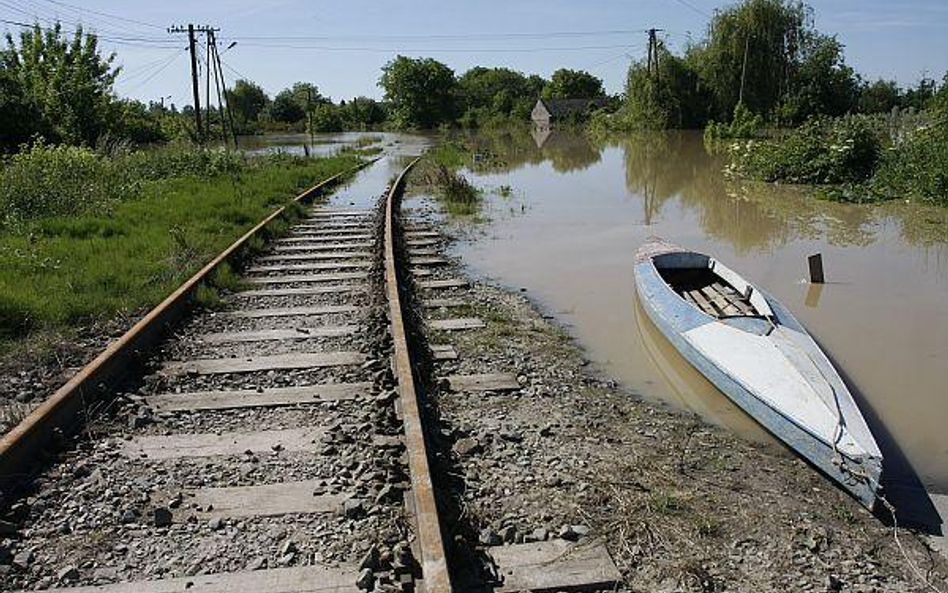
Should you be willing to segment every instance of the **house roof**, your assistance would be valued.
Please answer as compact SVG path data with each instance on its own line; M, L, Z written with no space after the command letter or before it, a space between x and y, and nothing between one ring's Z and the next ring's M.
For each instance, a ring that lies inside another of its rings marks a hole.
M549 114L554 117L562 117L572 113L585 111L590 107L603 107L606 103L605 99L599 98L574 98L570 99L539 99L539 103L543 105Z

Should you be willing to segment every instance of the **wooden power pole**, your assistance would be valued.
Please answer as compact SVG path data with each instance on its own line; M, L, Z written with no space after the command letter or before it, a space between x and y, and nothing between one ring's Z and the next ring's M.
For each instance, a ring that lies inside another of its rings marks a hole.
M207 26L196 27L192 24L188 24L186 27L178 26L173 26L168 28L168 32L172 34L184 33L188 34L191 67L193 96L196 128L196 131L199 141L203 141L205 136L202 124L200 98L200 92L198 78L197 56L196 45L197 44L196 35L200 33L206 34L210 32L218 31L218 29Z
M658 75L659 57L659 51L657 37L657 33L665 30L662 29L651 28L647 30L648 36L648 48L647 69L649 76Z

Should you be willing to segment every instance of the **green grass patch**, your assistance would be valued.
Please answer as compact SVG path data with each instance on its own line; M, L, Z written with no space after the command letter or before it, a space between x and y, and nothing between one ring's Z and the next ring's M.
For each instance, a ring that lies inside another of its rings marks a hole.
M313 159L272 157L240 163L239 170L214 174L188 174L160 179L137 178L135 194L65 211L36 209L0 231L0 350L37 331L62 331L156 305L187 278L265 216L308 186L359 163L353 155ZM219 290L237 287L240 277L232 270L223 267L197 297L204 303L215 304ZM284 222L267 231L274 234L287 227ZM263 243L257 239L248 247L260 249ZM99 163L102 168L115 164Z

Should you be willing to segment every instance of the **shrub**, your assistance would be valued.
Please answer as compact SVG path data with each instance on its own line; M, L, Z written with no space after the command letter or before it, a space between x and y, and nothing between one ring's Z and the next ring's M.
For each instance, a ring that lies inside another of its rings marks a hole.
M860 183L868 180L878 164L882 148L881 134L866 116L845 116L837 119L812 118L800 127L779 140L736 142L728 149L733 160L732 171L763 180L805 184L823 184Z
M102 143L99 151L83 147L60 145L50 146L39 140L7 158L0 170L0 228L15 231L24 221L53 216L68 216L96 210L108 212L116 203L138 196L143 182L175 177L194 176L207 177L240 172L248 166L248 160L239 153L184 145L175 145L151 150L133 151L124 143ZM277 157L264 157L254 162L269 161Z
M753 113L742 103L738 103L735 107L732 121L728 123L719 123L712 120L706 127L704 131L704 141L707 146L713 147L723 140L742 139L754 138L759 136L763 125L763 118L759 115Z
M930 127L922 128L910 134L901 142L889 148L882 153L880 165L872 180L871 187L877 198L884 199L898 198L903 199L916 198L935 203L948 206L948 124L942 123Z
M6 227L15 227L21 221L44 216L73 215L95 209L108 209L111 204L128 196L135 191L128 179L118 175L110 160L87 148L70 146L48 146L40 141L10 157L0 173L0 208L3 214L2 225Z

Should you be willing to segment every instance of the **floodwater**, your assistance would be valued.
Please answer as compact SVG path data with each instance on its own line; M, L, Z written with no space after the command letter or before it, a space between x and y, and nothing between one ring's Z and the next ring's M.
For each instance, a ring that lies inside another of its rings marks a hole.
M473 272L527 293L573 332L594 362L638 394L690 410L750 438L767 441L769 437L690 366L658 332L638 307L633 280L633 255L646 238L653 234L713 256L768 290L790 308L824 347L861 401L861 408L895 458L900 450L923 483L933 491L948 492L948 209L898 203L872 207L824 202L787 187L730 181L721 173L722 163L706 154L699 134L681 133L632 137L594 143L582 135L555 131L551 134L508 133L474 138L485 157L465 172L488 195L478 223L458 226L466 238L454 248ZM818 288L806 284L806 256L822 252L828 283Z
M308 150L312 156L324 156L333 154L344 148L356 147L367 148L382 148L382 155L412 154L417 155L430 143L429 139L422 136L398 133L369 131L365 132L355 132L325 133L309 135L300 133L270 134L255 136L242 136L238 138L238 146L248 154L259 154L282 153L297 155L303 155Z
M431 137L413 134L382 132L344 132L335 134L318 134L311 137L306 134L275 134L241 137L239 144L249 154L263 154L280 152L296 155L305 155L304 145L308 146L310 155L326 155L333 154L344 148L355 147L380 149L377 162L357 173L330 196L327 204L332 207L371 208L382 194L388 183L396 177L412 159L419 155L435 141Z

